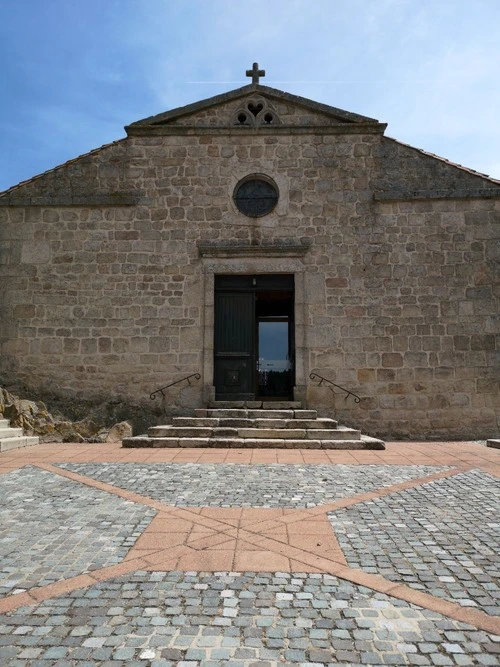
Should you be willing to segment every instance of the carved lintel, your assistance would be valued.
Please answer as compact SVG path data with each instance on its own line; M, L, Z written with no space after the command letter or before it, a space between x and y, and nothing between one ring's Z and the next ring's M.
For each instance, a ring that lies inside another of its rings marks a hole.
M201 257L300 257L305 255L311 246L311 242L303 241L298 242L294 240L288 241L285 240L280 243L252 245L239 243L210 242L200 241L196 243Z

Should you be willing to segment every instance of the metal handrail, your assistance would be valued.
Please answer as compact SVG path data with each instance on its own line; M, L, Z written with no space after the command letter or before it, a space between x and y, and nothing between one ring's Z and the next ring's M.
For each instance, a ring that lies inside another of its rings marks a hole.
M191 378L195 378L197 380L201 379L200 373L193 373L183 378L173 382L165 386L154 391L150 395L150 399L155 401L156 394L160 393L164 397L165 395L163 391L175 385L187 380L189 385L191 385Z
M346 401L349 396L353 396L355 403L360 403L361 398L353 392L347 389L316 373L312 372L309 377L313 380L319 380L319 386L321 386L323 382L325 382L341 390L346 393L345 399ZM337 393L330 387L328 387L332 392L333 394Z

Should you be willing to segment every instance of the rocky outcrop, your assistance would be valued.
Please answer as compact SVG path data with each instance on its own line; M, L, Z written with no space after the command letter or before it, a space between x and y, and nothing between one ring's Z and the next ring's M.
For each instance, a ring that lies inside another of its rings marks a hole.
M9 421L10 426L21 428L27 436L38 435L41 442L115 442L132 435L132 426L127 422L121 422L109 427L94 419L91 414L83 419L76 421L69 420L59 412L51 413L45 403L21 398L0 387L0 414Z

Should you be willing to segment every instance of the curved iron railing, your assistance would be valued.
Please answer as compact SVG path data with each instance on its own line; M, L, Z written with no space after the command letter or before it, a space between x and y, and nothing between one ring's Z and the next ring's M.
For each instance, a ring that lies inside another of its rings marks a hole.
M165 395L163 391L175 385L188 380L188 384L191 385L191 378L195 378L197 380L201 379L200 373L193 373L183 378L173 382L165 386L154 391L150 395L150 399L155 401L156 394L160 393L164 397Z
M324 382L337 388L341 390L346 393L345 400L353 395L355 403L360 403L361 398L353 392L347 389L316 373L312 372L309 377L312 380L320 381L319 382L318 386L321 386ZM334 395L336 392L331 388L333 387L328 387Z

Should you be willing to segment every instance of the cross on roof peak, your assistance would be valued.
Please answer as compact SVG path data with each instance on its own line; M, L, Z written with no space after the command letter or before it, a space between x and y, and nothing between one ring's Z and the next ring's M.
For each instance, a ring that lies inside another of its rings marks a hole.
M259 69L258 63L253 63L253 68L246 71L246 76L248 77L252 77L252 84L259 84L259 77L264 77L265 75L265 70L261 69Z

